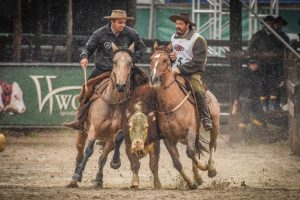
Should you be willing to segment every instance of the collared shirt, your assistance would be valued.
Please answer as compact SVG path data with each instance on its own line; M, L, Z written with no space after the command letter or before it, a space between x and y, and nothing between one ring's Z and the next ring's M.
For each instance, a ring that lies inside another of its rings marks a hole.
M108 24L95 31L88 41L85 45L79 58L90 58L95 52L94 58L95 66L100 69L107 71L111 71L113 66L112 59L114 54L112 50L112 42L120 48L127 48L134 42L135 51L132 58L134 63L138 62L142 55L144 50L144 44L136 31L130 27L126 26L123 31L116 36L111 27L111 24Z

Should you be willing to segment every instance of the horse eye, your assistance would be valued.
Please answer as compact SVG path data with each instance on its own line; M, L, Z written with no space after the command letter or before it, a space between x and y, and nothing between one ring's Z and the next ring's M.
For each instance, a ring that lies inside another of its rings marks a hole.
M113 64L116 65L116 61L113 61Z
M14 95L14 98L18 100L20 98L16 95Z

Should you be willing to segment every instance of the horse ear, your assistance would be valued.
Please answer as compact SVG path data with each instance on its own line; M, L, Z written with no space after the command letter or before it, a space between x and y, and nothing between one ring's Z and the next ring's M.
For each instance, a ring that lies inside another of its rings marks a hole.
M156 50L158 46L158 42L156 40L154 41L153 50L155 51Z
M128 50L130 50L133 54L135 52L134 43L135 45L134 41L129 47Z
M112 42L112 48L113 52L115 52L120 49Z

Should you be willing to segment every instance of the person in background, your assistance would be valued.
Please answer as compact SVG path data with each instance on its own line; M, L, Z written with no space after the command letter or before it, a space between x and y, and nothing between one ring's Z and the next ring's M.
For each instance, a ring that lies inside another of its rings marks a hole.
M277 53L276 46L279 40L268 30L266 26L265 26L253 35L250 41L249 46L249 55L253 58L257 58L263 77L262 78L263 82L262 83L262 94L260 100L262 105L265 112L270 111L275 111L277 103L278 95L278 86L281 81L279 74L279 67L277 61ZM275 18L270 15L264 18L264 20L270 27L274 29Z
M262 77L260 72L258 69L258 61L254 58L249 58L247 68L243 69L240 77L238 80L236 88L237 88L237 95L234 102L234 106L237 106L240 114L239 128L243 130L250 122L257 126L262 126L264 120L263 119L262 108L260 102L260 98L262 86ZM235 110L232 114L235 114ZM237 108L232 108L234 110Z

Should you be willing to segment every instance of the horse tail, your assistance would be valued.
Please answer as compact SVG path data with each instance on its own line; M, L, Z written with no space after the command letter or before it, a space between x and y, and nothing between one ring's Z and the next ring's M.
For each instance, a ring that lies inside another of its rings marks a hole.
M203 154L203 151L208 153L209 151L208 152L208 147L207 147L209 142L203 137L202 137L199 132L196 136L195 145L197 154L198 154L200 160L200 154L204 155Z

